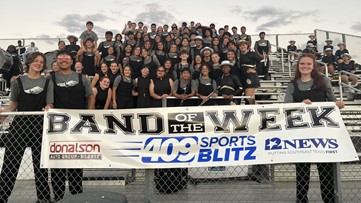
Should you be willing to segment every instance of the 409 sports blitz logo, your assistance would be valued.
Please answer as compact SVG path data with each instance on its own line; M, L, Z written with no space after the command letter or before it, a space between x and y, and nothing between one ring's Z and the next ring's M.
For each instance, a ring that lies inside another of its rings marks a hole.
M141 150L143 154L140 160L144 163L176 163L205 162L221 162L247 160L255 160L256 158L255 152L257 148L255 138L254 136L240 135L242 136L225 136L203 137L190 136L184 137L155 137L149 138L145 141L143 149Z

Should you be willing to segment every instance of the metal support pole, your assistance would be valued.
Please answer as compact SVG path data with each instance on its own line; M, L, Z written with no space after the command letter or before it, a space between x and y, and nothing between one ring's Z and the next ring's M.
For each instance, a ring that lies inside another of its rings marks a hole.
M153 203L154 201L154 197L153 182L153 178L154 174L153 169L145 169L145 203Z
M281 59L282 73L284 73L285 72L284 67L285 66L284 63L284 53L282 47L281 49Z
M335 199L335 203L342 203L342 195L341 178L340 163L332 163L333 172L334 182L334 187Z

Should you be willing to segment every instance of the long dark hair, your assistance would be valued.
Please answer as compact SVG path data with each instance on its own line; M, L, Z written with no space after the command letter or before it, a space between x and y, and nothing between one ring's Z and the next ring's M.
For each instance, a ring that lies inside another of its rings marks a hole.
M307 54L307 53L301 55L298 60L296 69L295 73L295 77L290 81L293 82L297 82L297 80L301 78L301 74L299 70L299 65L302 58L311 58L313 62L313 69L311 73L311 76L314 81L314 83L312 87L312 89L324 89L325 87L325 82L323 76L318 72L317 67L316 58L314 54Z

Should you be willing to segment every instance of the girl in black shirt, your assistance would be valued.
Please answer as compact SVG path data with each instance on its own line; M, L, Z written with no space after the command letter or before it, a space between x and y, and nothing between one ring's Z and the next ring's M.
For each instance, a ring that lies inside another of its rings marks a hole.
M110 79L108 77L104 76L100 78L100 80L99 84L95 87L93 87L93 91L95 98L95 109L108 109L110 105L112 92L111 88L109 87L110 83Z

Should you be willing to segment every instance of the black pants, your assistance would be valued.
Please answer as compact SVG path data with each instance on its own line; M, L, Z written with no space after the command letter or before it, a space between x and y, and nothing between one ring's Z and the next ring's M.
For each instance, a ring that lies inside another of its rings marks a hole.
M37 198L40 200L50 200L50 191L48 181L48 169L41 169L40 166L41 146L42 138L42 117L30 116L16 116L10 127L8 137L5 142L5 149L4 160L0 176L0 202L7 202L9 197L11 194L15 184L16 178L18 174L20 166L26 147L30 147L32 151L32 156L36 188Z
M334 203L335 201L334 185L333 176L332 164L330 163L317 163L317 167L319 175L320 183L321 194L322 198L325 203ZM310 173L311 164L309 163L297 163L296 166L296 185L297 193L296 195L297 199L297 203L307 203L308 199L307 194L309 189Z
M82 181L83 177L83 169L51 169L52 187L53 187L54 197L55 200L59 200L63 198L64 197L65 189L65 184L66 180L68 180L70 193L74 195L75 194L82 193L83 191Z

